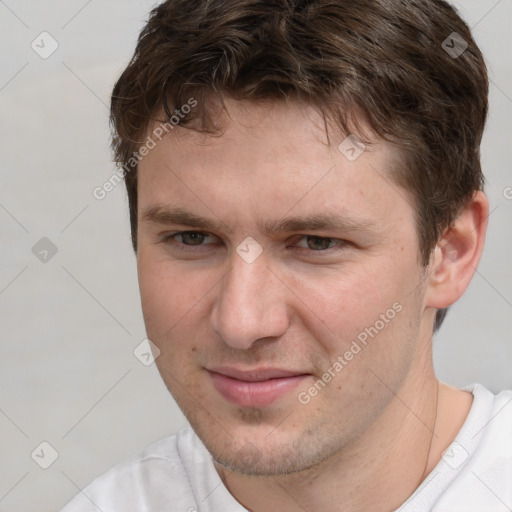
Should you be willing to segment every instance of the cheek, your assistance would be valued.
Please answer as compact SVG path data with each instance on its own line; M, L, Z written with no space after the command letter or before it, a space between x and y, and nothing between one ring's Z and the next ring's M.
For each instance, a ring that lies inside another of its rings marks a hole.
M191 272L168 260L159 260L140 253L138 260L139 283L143 315L149 337L153 336L155 343L162 344L167 337L191 324L193 318L201 307L202 302L206 299L213 285L207 277L204 272Z
M341 356L348 361L356 361L344 372L347 377L366 373L368 367L393 369L407 363L415 349L412 342L417 336L417 320L421 314L421 303L417 293L411 293L417 283L418 274L415 266L398 262L393 256L369 262L360 271L345 270L320 277L311 275L308 279L294 282L296 295L303 298L305 304L301 308L303 318L308 318L306 327L323 350L331 363Z
M183 385L195 396L201 396L199 391L193 391L200 383L197 373L197 366L194 362L202 348L194 339L207 339L197 332L204 327L205 309L209 291L213 292L212 287L215 281L210 282L203 273L186 271L175 263L167 260L162 261L140 254L138 262L141 302L147 336L157 346L160 351L156 364L162 377L168 388L175 397L181 396Z
M295 295L301 299L298 305L300 309L302 320L309 324L305 327L315 334L315 338L322 341L325 349L329 352L340 349L371 323L372 325L391 305L385 291L376 279L376 273L367 268L364 272L338 270L321 276L312 274L305 279L295 279L291 287L294 291Z

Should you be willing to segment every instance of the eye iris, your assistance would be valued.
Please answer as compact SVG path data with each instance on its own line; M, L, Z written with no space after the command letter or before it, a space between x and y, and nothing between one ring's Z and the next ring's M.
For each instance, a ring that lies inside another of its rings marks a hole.
M206 236L202 233L194 232L185 232L187 233L182 233L182 237L184 242L188 245L198 245L204 240L204 236ZM188 244L187 240L192 242L193 243Z
M331 243L331 239L311 236L309 237L308 238L308 248L316 250L327 249Z

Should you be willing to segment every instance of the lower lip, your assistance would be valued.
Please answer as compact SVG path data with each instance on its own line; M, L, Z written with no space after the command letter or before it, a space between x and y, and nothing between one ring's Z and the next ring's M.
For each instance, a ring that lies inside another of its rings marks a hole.
M256 382L249 382L236 379L214 372L209 372L214 386L219 393L227 400L239 406L248 407L261 407L269 405L295 388L308 375L300 375L296 376L272 379Z

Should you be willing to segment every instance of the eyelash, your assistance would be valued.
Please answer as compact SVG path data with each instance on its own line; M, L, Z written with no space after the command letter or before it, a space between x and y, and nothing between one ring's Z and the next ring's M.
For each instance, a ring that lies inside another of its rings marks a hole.
M198 252L194 247L204 247L204 244L194 245L190 245L177 242L175 237L188 234L193 234L216 237L210 233L199 231L190 230L188 231L179 231L165 236L161 241L165 244L177 244L180 250L186 252ZM310 238L312 238L323 241L328 240L338 244L339 245L338 249L341 250L350 243L346 241L329 237L322 237L314 235L300 235L300 240ZM329 247L325 249L316 250L302 247L299 247L301 250L320 255L321 253L328 254L330 249L336 249L336 247Z

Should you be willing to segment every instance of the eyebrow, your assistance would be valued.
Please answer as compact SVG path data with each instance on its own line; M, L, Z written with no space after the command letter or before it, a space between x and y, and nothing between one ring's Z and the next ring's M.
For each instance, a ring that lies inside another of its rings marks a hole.
M374 233L377 228L376 224L366 219L356 219L352 217L331 213L319 213L319 214L285 218L263 222L258 222L258 228L266 235L291 232L337 231L344 232L361 232ZM207 231L219 231L224 230L230 234L234 232L234 227L216 219L206 218L187 211L181 208L174 208L170 209L163 206L153 206L145 210L140 217L142 222L164 225L175 224L185 225Z

